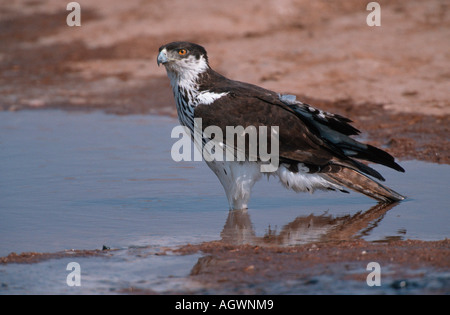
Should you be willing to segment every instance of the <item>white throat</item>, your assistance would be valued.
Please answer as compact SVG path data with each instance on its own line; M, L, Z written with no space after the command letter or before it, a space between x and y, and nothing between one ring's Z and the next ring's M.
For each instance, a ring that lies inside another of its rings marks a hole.
M208 91L199 91L198 79L200 75L206 71L209 67L204 57L202 56L197 60L193 55L176 63L167 64L166 68L177 103L178 109L181 109L179 102L184 101L183 96L188 99L188 104L184 104L193 107L199 104L209 105L217 99L227 94L228 93L212 93Z
M188 56L190 57L181 60L175 63L171 63L166 66L167 73L171 83L173 89L175 94L181 89L185 91L189 91L194 94L198 89L198 84L197 84L199 76L203 73L208 69L208 65L204 57L202 55L198 60L193 56Z
M199 80L200 75L207 71L209 67L206 59L202 56L198 59L193 56L188 56L190 57L166 64L166 69L173 91L176 103L178 115L180 121L182 125L187 126L193 131L194 129L194 110L197 105L202 104L208 105L228 93L213 93L209 91L200 91Z

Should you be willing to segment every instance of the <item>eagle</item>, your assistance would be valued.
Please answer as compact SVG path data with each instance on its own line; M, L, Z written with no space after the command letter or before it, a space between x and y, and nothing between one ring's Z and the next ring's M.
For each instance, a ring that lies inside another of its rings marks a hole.
M351 125L351 120L340 115L327 112L300 101L294 95L282 94L251 84L229 79L210 68L207 52L203 46L189 42L172 42L160 47L157 59L157 65L164 65L174 94L179 122L193 135L197 127L196 120L201 119L203 132L207 126L217 126L225 134L227 126L257 126L278 126L278 168L268 173L261 171L262 158L250 159L248 153L245 160L205 160L210 169L215 173L224 188L231 209L247 209L252 187L264 175L277 177L283 186L296 192L313 192L317 190L330 190L348 193L347 188L371 197L381 203L393 203L406 199L402 195L378 182L385 180L380 173L360 160L380 164L401 172L405 171L390 154L369 144L355 140L352 136L359 135L360 131ZM236 142L226 139L219 143L223 146L234 150ZM202 133L202 143L213 138Z

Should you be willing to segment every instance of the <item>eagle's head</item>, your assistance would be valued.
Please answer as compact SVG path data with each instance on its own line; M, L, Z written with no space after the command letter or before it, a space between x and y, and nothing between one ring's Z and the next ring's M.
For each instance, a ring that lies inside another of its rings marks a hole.
M174 75L179 78L182 77L196 77L201 73L205 71L209 68L206 50L200 45L188 42L173 42L168 44L164 45L159 48L159 53L157 59L158 66L162 63L166 68L167 72Z

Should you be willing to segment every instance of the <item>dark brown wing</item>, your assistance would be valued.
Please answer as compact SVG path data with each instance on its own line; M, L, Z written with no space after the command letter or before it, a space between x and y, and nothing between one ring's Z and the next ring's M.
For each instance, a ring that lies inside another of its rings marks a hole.
M344 117L321 111L309 105L296 101L293 96L279 94L257 86L228 79L210 70L202 80L201 89L216 93L229 93L210 104L197 106L194 113L196 118L202 118L204 127L212 125L220 127L225 132L226 126L241 126L245 128L249 126L279 126L279 145L280 161L302 162L319 170L331 170L333 165L342 165L353 168L384 181L384 179L378 172L355 159L361 159L384 165L400 171L404 171L388 153L372 146L357 141L348 136L358 134L358 130L349 124L350 120Z
M245 128L253 125L258 131L260 126L267 126L270 131L270 126L279 126L279 149L280 159L284 159L301 162L314 165L327 165L334 155L325 148L325 143L319 138L310 132L306 125L301 122L291 110L262 101L256 98L239 95L227 95L217 100L213 103L209 105L198 105L194 112L195 118L202 118L202 125L203 129L209 126L218 126L222 131L225 136L227 126L241 126Z

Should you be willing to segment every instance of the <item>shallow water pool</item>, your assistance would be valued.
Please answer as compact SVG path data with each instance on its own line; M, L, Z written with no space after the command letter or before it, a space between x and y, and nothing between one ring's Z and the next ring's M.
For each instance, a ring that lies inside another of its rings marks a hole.
M383 167L374 167L385 176L387 185L409 197L405 202L387 207L377 206L373 200L355 193L319 192L312 194L298 194L284 189L275 179L263 180L255 185L249 211L229 211L223 188L204 162L173 162L169 151L177 139L172 139L170 134L177 121L171 118L155 116L119 116L96 112L68 112L56 110L0 112L0 256L5 256L12 252L53 252L68 249L100 249L105 245L114 249L147 248L177 245L222 239L236 243L293 245L316 241L360 238L371 241L387 241L394 239L440 240L450 236L449 194L450 166L414 161L400 161L407 173L402 174ZM166 261L154 265L166 269L165 275L186 271L177 267L177 272L167 270L171 264L177 265L177 258L166 257ZM23 267L12 265L1 268L0 275L4 279L18 276L12 269ZM179 258L185 260L195 260L195 256ZM51 262L37 264L43 268Z

